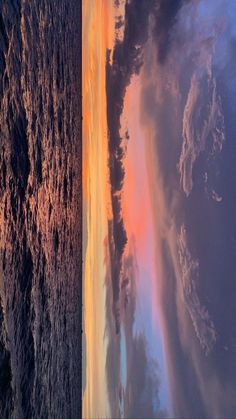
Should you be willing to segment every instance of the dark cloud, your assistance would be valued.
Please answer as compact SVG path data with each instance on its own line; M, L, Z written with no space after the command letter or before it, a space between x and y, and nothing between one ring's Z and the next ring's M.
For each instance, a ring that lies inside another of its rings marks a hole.
M106 314L107 324L106 335L108 339L108 346L106 360L106 369L108 394L112 417L121 417L122 410L125 418L164 418L168 417L168 413L160 408L159 394L160 388L159 367L157 362L149 358L145 336L142 334L134 335L134 327L136 303L136 283L138 271L134 244L130 254L124 258L121 290L119 298L119 321L123 328L126 350L126 359L127 379L125 388L123 386L121 376L122 365L121 356L121 336L116 334L116 326L112 315L113 307L113 300L111 283L109 275L107 275L106 282L107 293L106 294Z
M153 35L156 40L157 44L157 55L159 63L164 64L171 44L171 32L176 21L178 13L184 3L186 3L190 0L163 0L156 2L156 10L154 16L154 20Z
M121 317L127 331L126 335L130 342L132 342L134 316L136 304L136 280L137 270L135 260L135 252L133 248L133 252L124 259L124 269L123 276L121 280L122 284L128 278L129 294L129 303L125 307L124 302L125 287L123 287L116 304L117 311L119 312L119 316L114 316L114 304L113 299L114 289L113 278L114 272L109 268L112 268L112 263L107 267L106 286L106 335L108 339L108 343L106 359L106 371L108 395L112 417L120 417L120 397L121 385L120 372L121 368L120 345L120 334L117 334L117 327L120 331Z
M235 246L236 229L234 192L236 187L235 154L235 86L233 82L235 73L235 29L223 21L232 18L225 11L220 0L209 0L206 8L199 9L200 2L175 0L151 1L136 1L126 2L124 24L124 39L116 41L112 59L108 50L106 67L107 87L107 112L109 139L109 163L112 198L113 219L109 225L110 280L109 301L109 346L107 364L110 402L114 416L119 416L120 400L124 397L126 417L164 417L167 412L160 412L158 401L159 383L157 371L150 375L146 346L143 336L133 336L133 328L135 302L134 293L126 295L130 278L135 278L135 259L124 260L124 250L127 239L121 212L121 203L120 199L125 173L123 165L124 151L120 130L125 92L133 74L143 71L142 122L152 127L155 136L146 149L156 158L156 177L152 186L157 216L156 223L160 289L160 303L163 313L163 326L174 417L192 418L233 417L236 410L235 394L236 384L236 330L232 320L236 317L234 275L236 267ZM127 392L122 393L120 383L120 325L125 324L128 361ZM225 2L226 6L231 8L232 2ZM156 393L156 406L152 403ZM114 364L117 359L119 364L114 368Z
M125 4L124 29L124 36L122 41L116 39L111 63L110 51L107 51L106 74L107 117L108 127L109 166L111 189L112 208L113 218L109 225L109 237L111 261L113 296L113 312L116 319L116 330L119 334L119 312L118 307L120 284L120 274L122 266L122 258L125 246L127 242L127 237L121 211L121 198L120 194L123 185L125 173L123 163L124 155L123 140L120 135L121 121L120 121L123 109L125 92L133 74L138 74L142 65L143 51L143 47L148 35L148 18L154 6L154 0L133 0ZM126 132L126 139L129 137ZM123 21L119 19L119 24Z
M124 16L120 15L116 17L115 20L115 29L118 30L123 26L124 26L124 22L123 17Z
M120 135L121 117L123 111L125 92L133 74L139 73L144 61L144 47L148 39L150 28L150 16L154 21L153 34L159 46L158 60L164 63L170 44L170 31L175 22L175 18L183 2L174 1L134 0L126 3L124 21L120 17L116 23L116 30L124 24L124 36L122 41L117 38L115 44L112 57L111 52L107 50L106 74L107 114L109 141L109 166L111 189L113 219L109 223L109 233L108 242L110 261L110 275L107 281L107 298L106 302L108 347L106 365L109 400L113 417L119 416L121 407L120 402L123 397L124 403L125 417L142 417L159 418L167 417L167 412L161 411L158 397L160 384L158 376L158 369L150 366L150 361L147 356L147 350L144 336L133 336L133 328L135 305L135 280L137 275L134 255L124 258L124 250L127 240L126 233L121 211L121 195L125 174L123 163L124 155L123 140ZM126 392L121 389L120 376L120 338L119 334L122 323L125 328L127 351L127 367L128 371ZM165 125L170 126L168 118ZM163 115L159 116L163 121Z
M164 418L168 417L168 413L165 411L160 409L159 392L160 388L160 382L159 377L158 364L153 361L148 360L145 337L141 334L133 337L132 343L127 382L127 386L125 394L125 417L141 419L145 417L152 418Z
M120 0L114 0L114 5L117 9L120 5Z
M119 334L119 325L117 303L119 299L120 277L120 273L122 265L122 255L127 242L127 237L121 211L121 203L120 194L122 190L125 174L123 163L124 155L123 140L120 135L121 121L121 116L123 111L125 92L133 74L138 74L143 64L144 56L144 46L148 39L150 28L150 16L154 20L153 35L157 42L159 54L159 60L163 62L169 49L170 37L169 38L171 29L174 24L177 14L184 2L175 0L134 0L126 2L124 22L120 16L116 23L119 26L124 24L124 35L122 40L116 39L112 57L110 50L107 51L106 70L107 121L108 125L109 169L110 175L112 206L113 219L109 226L109 239L111 251L111 262L114 306L113 311L116 318L117 330Z

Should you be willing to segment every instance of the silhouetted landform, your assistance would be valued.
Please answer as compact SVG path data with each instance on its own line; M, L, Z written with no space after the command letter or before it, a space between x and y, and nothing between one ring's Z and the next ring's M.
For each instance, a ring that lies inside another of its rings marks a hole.
M0 218L0 418L81 418L82 401L81 388L82 345L81 341L82 313L82 249L81 118L81 1L43 0L26 2L19 0L2 0L0 6Z

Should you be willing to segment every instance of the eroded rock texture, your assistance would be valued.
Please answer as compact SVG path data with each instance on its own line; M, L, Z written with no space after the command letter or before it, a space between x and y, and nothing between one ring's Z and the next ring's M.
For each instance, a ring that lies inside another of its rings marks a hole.
M0 418L78 418L81 414L81 246L81 74L81 6L79 0L0 0Z

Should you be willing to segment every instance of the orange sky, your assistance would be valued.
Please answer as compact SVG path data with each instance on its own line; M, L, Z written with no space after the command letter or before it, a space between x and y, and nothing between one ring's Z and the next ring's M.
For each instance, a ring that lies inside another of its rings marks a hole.
M83 0L83 55L82 59L83 63L82 74L83 84L83 194L84 232L83 236L84 284L84 330L86 345L83 349L83 363L86 375L85 390L83 397L83 417L90 418L109 416L109 406L107 394L105 370L106 350L107 343L104 339L105 321L105 295L104 280L106 271L104 264L104 239L107 234L107 219L109 210L110 194L108 180L108 173L107 160L108 156L107 145L106 101L105 86L105 70L106 48L111 48L113 41L113 15L112 2L108 0Z
M110 412L106 384L106 356L107 342L105 338L105 291L104 282L106 273L104 240L107 236L107 221L111 216L111 193L109 184L107 123L106 114L105 70L106 48L112 48L114 40L114 17L115 13L112 0L83 0L83 181L84 223L84 327L86 342L86 356L84 356L84 363L86 374L86 385L83 397L83 417L90 418L109 416ZM122 193L122 211L124 223L128 238L127 252L129 252L129 241L135 240L136 255L141 273L145 271L146 275L140 275L136 278L140 296L137 306L139 308L139 301L144 301L145 307L139 310L144 317L143 324L148 323L147 338L154 349L155 355L159 357L160 353L156 354L156 347L160 338L159 331L157 290L153 218L153 209L147 164L151 164L152 158L147 162L146 146L148 131L142 125L140 119L140 105L141 77L133 76L125 96L121 133L128 129L130 136L127 145L127 154L124 161L125 171L124 187Z

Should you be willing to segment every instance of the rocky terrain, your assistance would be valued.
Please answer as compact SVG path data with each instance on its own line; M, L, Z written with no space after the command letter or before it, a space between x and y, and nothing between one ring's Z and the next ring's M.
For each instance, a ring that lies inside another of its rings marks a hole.
M81 416L81 306L82 274L81 143L81 5L79 0L0 0L0 418L28 418L73 419Z

